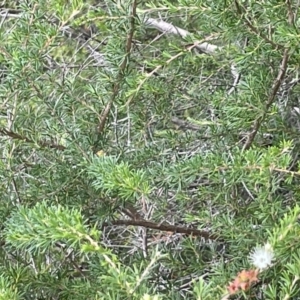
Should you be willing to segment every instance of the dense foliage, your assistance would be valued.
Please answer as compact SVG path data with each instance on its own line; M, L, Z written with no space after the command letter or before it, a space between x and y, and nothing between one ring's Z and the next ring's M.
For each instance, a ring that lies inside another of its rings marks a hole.
M1 142L0 183L0 299L152 299L300 299L299 196L299 113L299 1L206 0L100 1L21 0L17 1L2 1L0 29L0 136Z

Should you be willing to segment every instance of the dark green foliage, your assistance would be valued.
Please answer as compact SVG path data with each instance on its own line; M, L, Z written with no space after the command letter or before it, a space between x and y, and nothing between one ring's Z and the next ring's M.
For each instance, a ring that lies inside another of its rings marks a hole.
M134 1L36 1L4 1L1 7L0 38L0 147L1 151L0 170L0 299L131 299L143 300L184 299L298 299L300 263L299 242L299 111L299 15L296 1L148 1L141 3ZM260 271L254 285L229 296L227 288L240 271L255 269L248 254L258 245L272 247L274 254L273 265Z

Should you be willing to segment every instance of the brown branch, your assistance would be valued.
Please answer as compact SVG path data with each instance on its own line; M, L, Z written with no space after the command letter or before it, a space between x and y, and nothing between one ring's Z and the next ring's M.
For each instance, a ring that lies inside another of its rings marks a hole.
M115 100L120 89L121 83L129 60L132 47L132 43L135 29L135 20L136 16L137 0L134 0L132 7L132 14L130 17L130 29L127 37L126 48L126 54L121 65L115 82L113 86L113 93L110 100L108 102L102 111L100 116L100 120L98 125L97 128L98 133L102 133L103 130L105 126L106 121L112 105Z
M260 127L266 116L270 107L274 101L277 93L281 85L284 78L286 72L289 55L288 54L288 49L285 49L283 55L282 61L280 67L277 77L274 82L272 88L271 92L268 98L263 114L260 118L256 119L253 125L253 129L251 133L249 134L246 142L242 150L246 150L250 148Z
M34 143L36 142L32 140L17 133L10 131L7 130L3 128L1 129L0 127L0 134L11 137L13 139L20 140L29 143ZM66 149L66 147L62 145L54 144L44 141L40 141L39 140L38 145L42 147L55 149L60 150L62 151Z
M177 233L182 233L188 235L196 236L204 238L206 240L220 240L217 236L209 233L209 232L196 229L192 228L180 227L180 226L165 224L160 224L142 219L138 219L140 220L117 220L109 222L106 222L102 225L103 227L113 225L135 226L139 226L147 228L156 230L167 231Z
M277 44L271 40L266 36L261 33L257 28L252 25L249 19L245 17L245 19L246 23L251 30L257 35L267 42L267 43L272 45L274 49L282 49L285 47L279 44Z

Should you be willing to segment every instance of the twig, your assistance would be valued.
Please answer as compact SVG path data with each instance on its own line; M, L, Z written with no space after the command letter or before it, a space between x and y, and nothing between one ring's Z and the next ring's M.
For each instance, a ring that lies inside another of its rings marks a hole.
M120 88L122 80L124 76L124 72L128 64L132 47L133 35L134 35L135 27L136 10L137 6L137 0L133 1L132 9L132 13L130 17L130 28L126 44L126 56L125 56L121 65L115 82L113 86L113 93L110 100L108 102L102 111L100 116L100 120L98 125L97 128L97 132L101 134L105 126L106 121L112 105L116 98Z
M3 128L1 129L0 127L0 134L11 137L11 138L24 141L28 143L32 143L35 144L36 142L30 139L12 131L9 131ZM54 144L49 142L43 141L39 141L38 144L39 146L44 147L60 150L62 151L66 149L66 147L62 145Z
M274 82L272 88L271 92L269 96L263 113L261 117L255 120L252 132L248 135L247 140L242 150L246 150L250 148L261 125L265 118L270 107L274 101L277 93L281 85L286 72L288 59L289 57L288 53L288 49L285 49L283 55L282 61L280 67L277 77Z
M209 232L196 229L192 228L180 227L180 226L165 224L161 224L149 221L143 219L135 220L131 219L133 220L115 220L110 222L106 222L102 224L103 227L110 226L110 225L139 226L147 228L156 230L167 231L177 233L182 233L188 235L196 236L204 238L206 240L220 240L218 236L216 235L210 234Z

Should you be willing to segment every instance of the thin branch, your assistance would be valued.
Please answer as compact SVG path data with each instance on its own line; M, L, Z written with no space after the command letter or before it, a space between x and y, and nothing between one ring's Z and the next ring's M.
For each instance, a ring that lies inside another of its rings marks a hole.
M18 204L21 204L22 203L21 199L17 186L15 179L13 177L12 181L12 185L14 190L16 194L16 198L18 199Z
M130 28L129 33L127 37L126 48L126 55L124 58L119 70L117 77L113 86L113 93L110 100L108 102L102 111L100 116L100 120L98 125L97 128L98 133L102 133L103 129L104 129L106 121L112 105L115 100L120 89L121 83L124 76L124 73L128 64L132 47L132 43L135 29L135 20L136 16L137 0L133 1L132 9L132 13L130 17Z
M266 116L270 107L274 101L278 91L281 85L285 75L287 68L287 64L289 56L288 53L288 49L285 49L283 55L282 61L280 67L277 77L274 82L272 88L271 92L268 98L263 114L260 118L256 119L253 125L253 129L251 133L248 135L247 140L242 150L246 150L250 148L260 127Z
M24 141L28 143L31 143L36 144L36 142L30 139L12 131L9 131L3 128L1 129L0 127L0 134L11 137L12 138L18 140ZM42 147L55 149L60 150L62 151L66 149L66 147L62 145L54 144L49 142L43 141L38 141L38 145Z
M204 238L206 240L220 240L218 236L209 233L209 232L196 229L192 228L180 227L180 226L165 224L161 224L149 221L142 219L138 219L140 220L117 220L109 222L106 222L102 224L103 227L113 225L135 226L139 226L151 229L165 231L176 233L182 233L188 235L196 236Z

